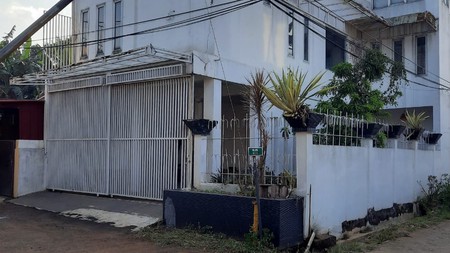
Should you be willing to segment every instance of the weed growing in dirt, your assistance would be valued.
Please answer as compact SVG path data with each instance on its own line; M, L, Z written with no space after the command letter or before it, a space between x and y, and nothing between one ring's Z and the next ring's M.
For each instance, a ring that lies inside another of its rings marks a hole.
M327 252L332 253L348 253L352 252L353 253L363 252L368 248L363 243L359 242L353 242L349 243L344 243L338 244L334 247L328 250Z
M140 236L155 243L160 246L175 247L186 249L192 249L205 252L230 253L249 253L258 252L267 253L278 252L266 243L271 241L269 235L263 236L263 240L259 240L255 234L251 233L247 234L244 241L240 241L229 237L223 234L212 233L211 228L205 227L180 229L170 228L160 225L146 228L140 232ZM268 241L264 241L264 238L269 238Z
M418 202L425 212L434 211L438 209L448 209L450 202L450 176L447 174L443 174L440 178L432 175L428 176L428 180L426 188L423 186L421 182L419 182L423 192L424 196L418 200Z

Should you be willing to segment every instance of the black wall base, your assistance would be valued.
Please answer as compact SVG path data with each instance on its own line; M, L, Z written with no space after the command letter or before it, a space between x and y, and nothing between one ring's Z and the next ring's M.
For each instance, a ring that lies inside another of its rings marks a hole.
M363 218L347 221L342 222L342 232L349 231L353 230L354 228L366 226L368 222L371 225L378 225L382 221L390 219L388 218L393 218L405 213L413 213L413 203L399 204L394 203L393 207L389 208L383 209L376 211L372 208L368 209L367 215Z
M164 193L164 220L167 226L182 228L189 226L202 227L206 226L211 227L214 232L218 232L237 237L243 238L244 234L249 233L251 227L253 223L253 204L254 198L241 196L216 194L189 191L173 190L166 190ZM296 199L261 199L262 228L268 228L273 235L273 242L276 247L281 248L285 248L294 246L303 241L303 198Z

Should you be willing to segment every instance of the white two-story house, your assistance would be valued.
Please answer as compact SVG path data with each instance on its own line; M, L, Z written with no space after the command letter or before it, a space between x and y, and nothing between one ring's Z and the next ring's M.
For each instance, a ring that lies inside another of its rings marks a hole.
M192 166L192 135L181 120L202 118L224 122L244 122L249 112L242 102L242 93L251 74L258 70L278 72L287 67L298 68L311 76L344 61L353 61L353 54L362 50L353 46L358 43L379 48L388 55L405 63L411 83L402 90L404 95L398 101L398 108L390 108L394 121L407 107L426 111L433 119L426 123L428 130L444 132L442 150L448 150L449 122L448 118L450 77L448 69L449 49L448 1L373 0L322 0L316 1L294 0L242 0L238 1L214 0L75 0L72 5L73 55L75 65L48 72L45 77L48 83L46 113L47 188L110 195L155 199L162 199L162 189L191 187L193 183ZM232 132L219 123L207 138L208 165L202 175L202 181L208 181L207 176L223 167L225 154L245 153L248 146L253 144L251 126L242 123L233 125ZM267 115L277 118L282 113L272 108ZM243 141L226 141L230 135ZM324 83L332 76L327 73ZM281 126L273 131L279 133ZM237 163L233 157L231 163Z

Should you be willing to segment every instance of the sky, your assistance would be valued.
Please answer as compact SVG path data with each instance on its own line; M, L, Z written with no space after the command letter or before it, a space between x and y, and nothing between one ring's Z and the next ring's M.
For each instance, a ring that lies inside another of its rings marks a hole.
M0 0L0 8L1 12L0 19L0 34L2 38L6 33L8 33L15 24L16 26L16 30L13 36L17 36L42 15L45 10L48 10L60 0ZM38 31L33 38L34 43L38 43L42 39L42 35L40 31ZM71 10L70 5L64 9L61 14L69 16L71 15Z

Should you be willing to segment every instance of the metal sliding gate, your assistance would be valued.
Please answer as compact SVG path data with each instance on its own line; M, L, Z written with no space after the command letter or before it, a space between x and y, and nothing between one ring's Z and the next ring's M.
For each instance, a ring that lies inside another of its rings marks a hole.
M61 190L162 200L163 189L183 188L190 184L189 156L191 147L188 131L181 120L192 117L190 110L192 85L191 77L175 77L158 80L126 84L108 85L108 81L118 80L103 76L72 81L68 84L51 85L48 90L47 109L46 155L47 155L46 182L48 189Z

